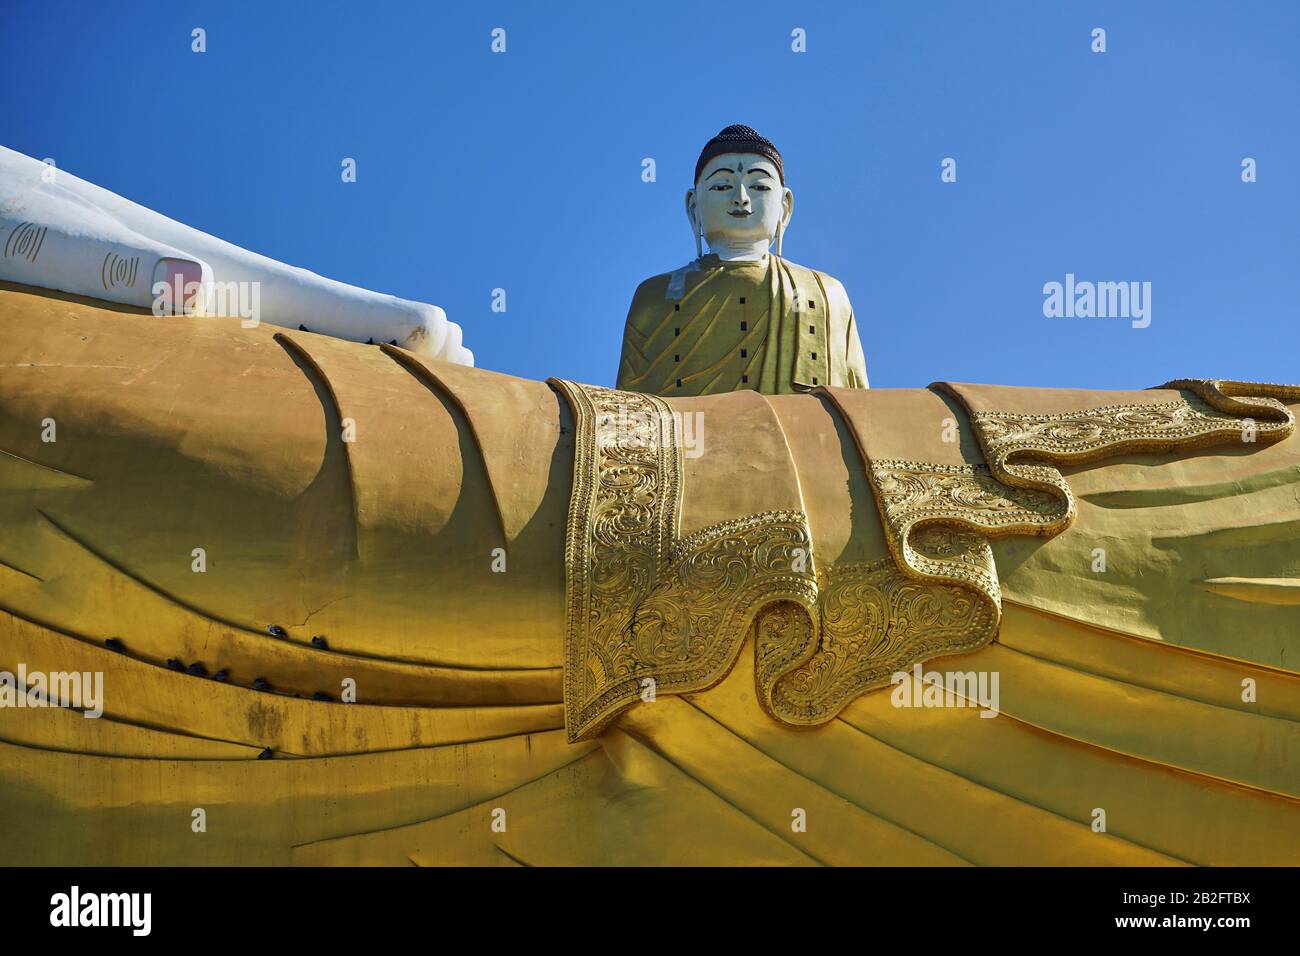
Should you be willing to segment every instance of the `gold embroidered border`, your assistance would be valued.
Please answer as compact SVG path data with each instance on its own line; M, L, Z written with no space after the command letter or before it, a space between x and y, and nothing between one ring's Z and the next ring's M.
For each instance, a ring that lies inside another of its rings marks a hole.
M650 678L656 692L689 693L712 687L729 672L752 624L755 633L756 689L760 703L772 717L793 725L823 724L861 693L886 685L894 673L936 657L972 651L994 639L1001 618L1000 590L989 538L1009 534L1055 535L1070 525L1075 513L1073 494L1055 464L1092 461L1124 451L1163 451L1239 441L1247 427L1266 441L1290 435L1295 419L1282 400L1300 401L1300 387L1183 379L1161 387L1191 391L1200 401L1123 404L1057 415L980 411L969 416L989 465L942 465L910 460L871 460L866 463L891 555L876 562L815 569L807 518L800 512L767 512L724 522L679 540L682 453L670 407L656 396L550 380L574 410L576 429L574 483L566 539L567 590L564 683L566 727L570 741L592 736L643 694Z
M1072 523L1076 509L1073 493L1055 465L1069 463L1087 463L1125 452L1165 452L1241 442L1249 430L1250 440L1278 440L1292 433L1295 417L1282 400L1300 401L1300 387L1229 381L1184 379L1167 383L1159 388L1191 391L1200 401L1181 399L1155 404L1120 404L1075 412L1037 415L1018 412L975 412L969 417L994 478L1011 487L1040 490L1057 496L1065 506L1064 527ZM960 400L960 391L945 387Z
M1177 399L1155 404L1119 404L1065 413L967 412L988 465L940 465L900 460L869 461L868 469L890 549L900 568L918 579L967 585L981 594L1000 618L1000 587L987 538L1012 534L1054 535L1068 528L1077 513L1073 494L1056 465L1096 461L1124 452L1161 452L1226 444L1244 440L1275 441L1292 433L1295 417L1282 400L1300 401L1300 387L1214 380L1176 380L1160 387L1190 391L1198 400ZM964 404L960 387L938 384Z
M666 403L656 396L584 386L554 378L549 382L566 397L575 416L574 483L566 532L566 643L563 682L568 739L579 740L614 714L640 675L630 631L634 611L654 586L676 538L680 509L682 453L672 433L672 416Z
M766 512L712 526L680 541L670 568L636 614L632 629L640 660L653 664L657 690L682 693L706 689L721 680L734 664L756 615L767 606L780 602L798 622L797 629L779 647L773 642L758 648L756 680L761 698L779 677L810 658L817 649L818 587L812 560L812 544L806 517L802 512Z
M857 696L889 684L893 674L937 657L972 651L992 640L998 621L993 607L969 586L920 582L901 573L891 556L873 562L838 565L818 573L820 637L815 655L774 681L760 682L760 699L768 713L780 720L794 725L815 726L833 718ZM775 605L764 611L756 623L756 645L761 659L765 648L783 641L797 645L798 628L808 626L798 616L790 614L789 605Z
M721 680L734 664L756 613L772 601L792 602L807 615L816 615L817 590L807 518L800 512L767 512L720 523L679 540L682 452L670 407L659 397L552 380L573 408L576 428L574 480L566 538L566 641L564 675L566 730L570 741L592 737L624 709L639 700L651 680L656 694L701 691ZM787 660L785 670L807 660L816 648L811 639Z
M918 578L969 587L983 595L997 612L1000 608L1000 590L991 550L986 535L1020 534L1052 534L1066 527L1066 506L1055 496L1038 490L1009 487L997 481L985 465L940 465L904 460L878 460L869 462L868 470L888 545L900 569Z

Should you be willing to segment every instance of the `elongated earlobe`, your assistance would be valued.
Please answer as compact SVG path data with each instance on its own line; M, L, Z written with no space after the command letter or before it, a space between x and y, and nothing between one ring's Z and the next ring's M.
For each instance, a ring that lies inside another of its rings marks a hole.
M783 235L793 211L793 193L787 188L784 193L783 212L782 216L778 223L776 238L776 255L782 258Z
M695 189L688 189L686 196L686 210L691 227L695 243L696 253L696 259L702 258L702 234L695 207L694 201Z

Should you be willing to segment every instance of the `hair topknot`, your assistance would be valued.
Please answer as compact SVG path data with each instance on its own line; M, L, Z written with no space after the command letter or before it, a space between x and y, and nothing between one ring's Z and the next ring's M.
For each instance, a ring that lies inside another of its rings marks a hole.
M712 159L725 153L752 153L764 156L775 164L779 180L784 186L784 175L782 158L774 143L748 125L734 124L726 127L706 143L696 164L694 181L698 182L704 167Z

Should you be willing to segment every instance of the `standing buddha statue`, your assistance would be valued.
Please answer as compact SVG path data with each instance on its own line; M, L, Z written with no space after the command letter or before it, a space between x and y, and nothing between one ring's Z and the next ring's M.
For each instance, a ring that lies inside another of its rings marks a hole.
M696 239L696 259L678 270L646 279L637 289L626 321L617 388L674 397L752 389L766 394L791 394L823 386L867 388L865 362L851 303L842 285L828 274L792 263L781 256L783 236L793 211L793 192L785 184L782 156L773 143L748 126L731 125L707 142L696 164L694 186L686 192L686 212ZM711 252L703 256L701 244L706 242Z

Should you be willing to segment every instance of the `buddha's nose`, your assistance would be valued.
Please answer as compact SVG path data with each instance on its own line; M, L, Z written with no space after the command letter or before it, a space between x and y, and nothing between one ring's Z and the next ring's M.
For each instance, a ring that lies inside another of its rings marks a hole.
M750 197L743 184L739 186L733 199L733 205L739 208L749 208L750 204Z

